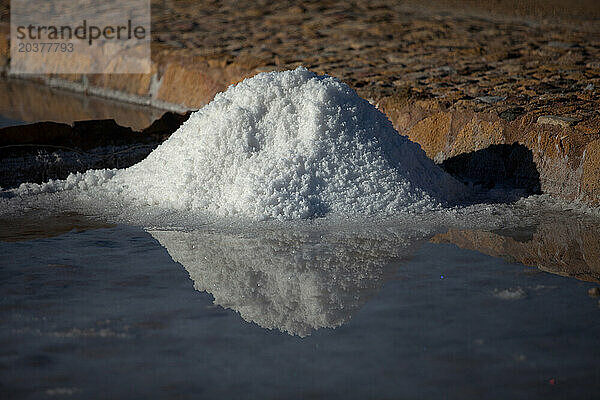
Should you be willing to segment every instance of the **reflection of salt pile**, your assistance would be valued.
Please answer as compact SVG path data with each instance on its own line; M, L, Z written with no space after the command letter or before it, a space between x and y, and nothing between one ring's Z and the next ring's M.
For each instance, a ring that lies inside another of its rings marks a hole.
M269 329L276 328L294 335L305 336L315 329L326 327L337 327L349 319L382 284L386 264L409 253L408 242L402 233L382 233L367 235L334 234L321 236L282 230L283 231L257 233L247 237L209 232L186 232L154 231L150 232L167 250L173 259L186 268L197 290L210 292L214 297L216 304L238 311L243 318Z
M197 112L167 141L136 166L120 171L93 171L73 176L59 185L60 189L78 187L86 190L100 186L105 194L122 196L132 202L183 210L206 211L223 216L239 216L257 219L290 219L307 218L329 214L389 214L399 211L421 211L430 209L447 200L454 200L463 188L452 178L432 163L418 146L396 132L385 116L346 85L331 77L319 76L303 68L292 71L259 74L217 95L211 103ZM37 191L31 185L23 191Z

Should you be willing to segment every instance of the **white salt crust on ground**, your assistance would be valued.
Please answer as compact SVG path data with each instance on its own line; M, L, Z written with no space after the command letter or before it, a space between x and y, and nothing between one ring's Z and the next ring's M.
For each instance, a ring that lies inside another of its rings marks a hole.
M70 175L65 181L52 181L41 185L25 184L15 191L19 195L75 189L94 195L117 198L124 203L146 205L175 210L207 212L218 216L257 219L304 219L328 215L391 215L398 212L422 212L438 208L443 204L457 201L467 189L435 165L416 144L397 133L385 115L355 93L350 87L334 78L315 74L301 67L293 71L263 73L242 82L217 95L211 103L195 113L166 141L141 162L125 170L99 170Z

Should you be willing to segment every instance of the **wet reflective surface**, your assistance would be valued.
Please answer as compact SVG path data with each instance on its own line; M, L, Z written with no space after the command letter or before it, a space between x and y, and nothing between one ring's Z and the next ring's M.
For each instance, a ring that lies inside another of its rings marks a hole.
M5 128L3 127L22 125L26 123L22 120L18 120L7 117L1 114L0 115L0 128Z
M335 328L345 323L378 291L394 272L393 263L397 263L410 254L419 243L403 237L404 232L381 232L369 235L353 235L348 232L289 232L276 230L249 235L242 235L205 232L180 232L158 231L150 232L168 252L170 256L187 270L196 290L209 292L215 299L215 304L237 311L244 320L255 323L266 329L277 329L283 332L304 337L321 328Z
M517 245L543 243L550 250L551 244L539 226L472 233L452 231L425 233L400 227L354 233L347 229L234 232L145 230L121 225L107 227L72 214L72 232L66 223L57 230L48 219L37 220L50 234L12 230L12 242L0 241L0 396L4 398L150 398L498 398L596 398L600 384L600 303L586 292L598 284L556 275L515 262L506 253ZM586 225L580 238L589 238L593 229ZM591 257L586 249L571 259ZM504 251L492 252L494 242Z
M556 274L586 281L600 283L600 223L597 219L574 215L564 215L560 213L547 212L535 218L526 225L492 230L476 229L467 230L457 229L451 229L433 236L431 241L435 243L450 243L466 249L476 250L483 253L532 266L537 267L541 270Z
M15 79L0 79L0 93L5 93L0 98L0 128L2 127L42 121L51 121L71 124L75 121L86 120L114 119L118 124L138 130L144 129L165 112L151 107L136 105L59 89L46 86L30 81Z

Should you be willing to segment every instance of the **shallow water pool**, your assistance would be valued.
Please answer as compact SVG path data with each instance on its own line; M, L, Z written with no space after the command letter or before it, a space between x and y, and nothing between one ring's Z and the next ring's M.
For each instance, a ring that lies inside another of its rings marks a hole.
M123 225L108 225L74 215L64 218L2 230L0 278L0 393L2 398L299 398L383 399L387 398L510 399L531 398L596 398L600 384L600 303L587 292L598 284L552 274L514 261L520 252L492 258L491 236L510 254L508 243L533 243L544 229L532 226L489 232L488 243L479 238L480 251L461 249L450 240L466 248L467 231L407 238L389 228L375 235L355 237L339 236L336 232L243 234L203 232L154 231ZM584 277L595 280L593 270Z

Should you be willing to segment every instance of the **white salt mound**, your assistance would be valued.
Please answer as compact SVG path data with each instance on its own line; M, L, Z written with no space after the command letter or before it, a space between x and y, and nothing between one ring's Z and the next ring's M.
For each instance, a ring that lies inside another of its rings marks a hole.
M127 169L115 171L93 171L69 177L66 181L56 182L44 189L25 184L20 191L47 191L75 188L82 190L100 190L104 193L122 197L125 201L180 210L204 211L221 216L257 219L302 219L328 215L385 214L407 211L419 212L432 209L459 197L465 188L429 160L419 146L398 134L385 116L345 84L332 77L318 75L301 67L293 71L263 73L242 82L217 95L212 102L195 113L166 141L141 162Z

